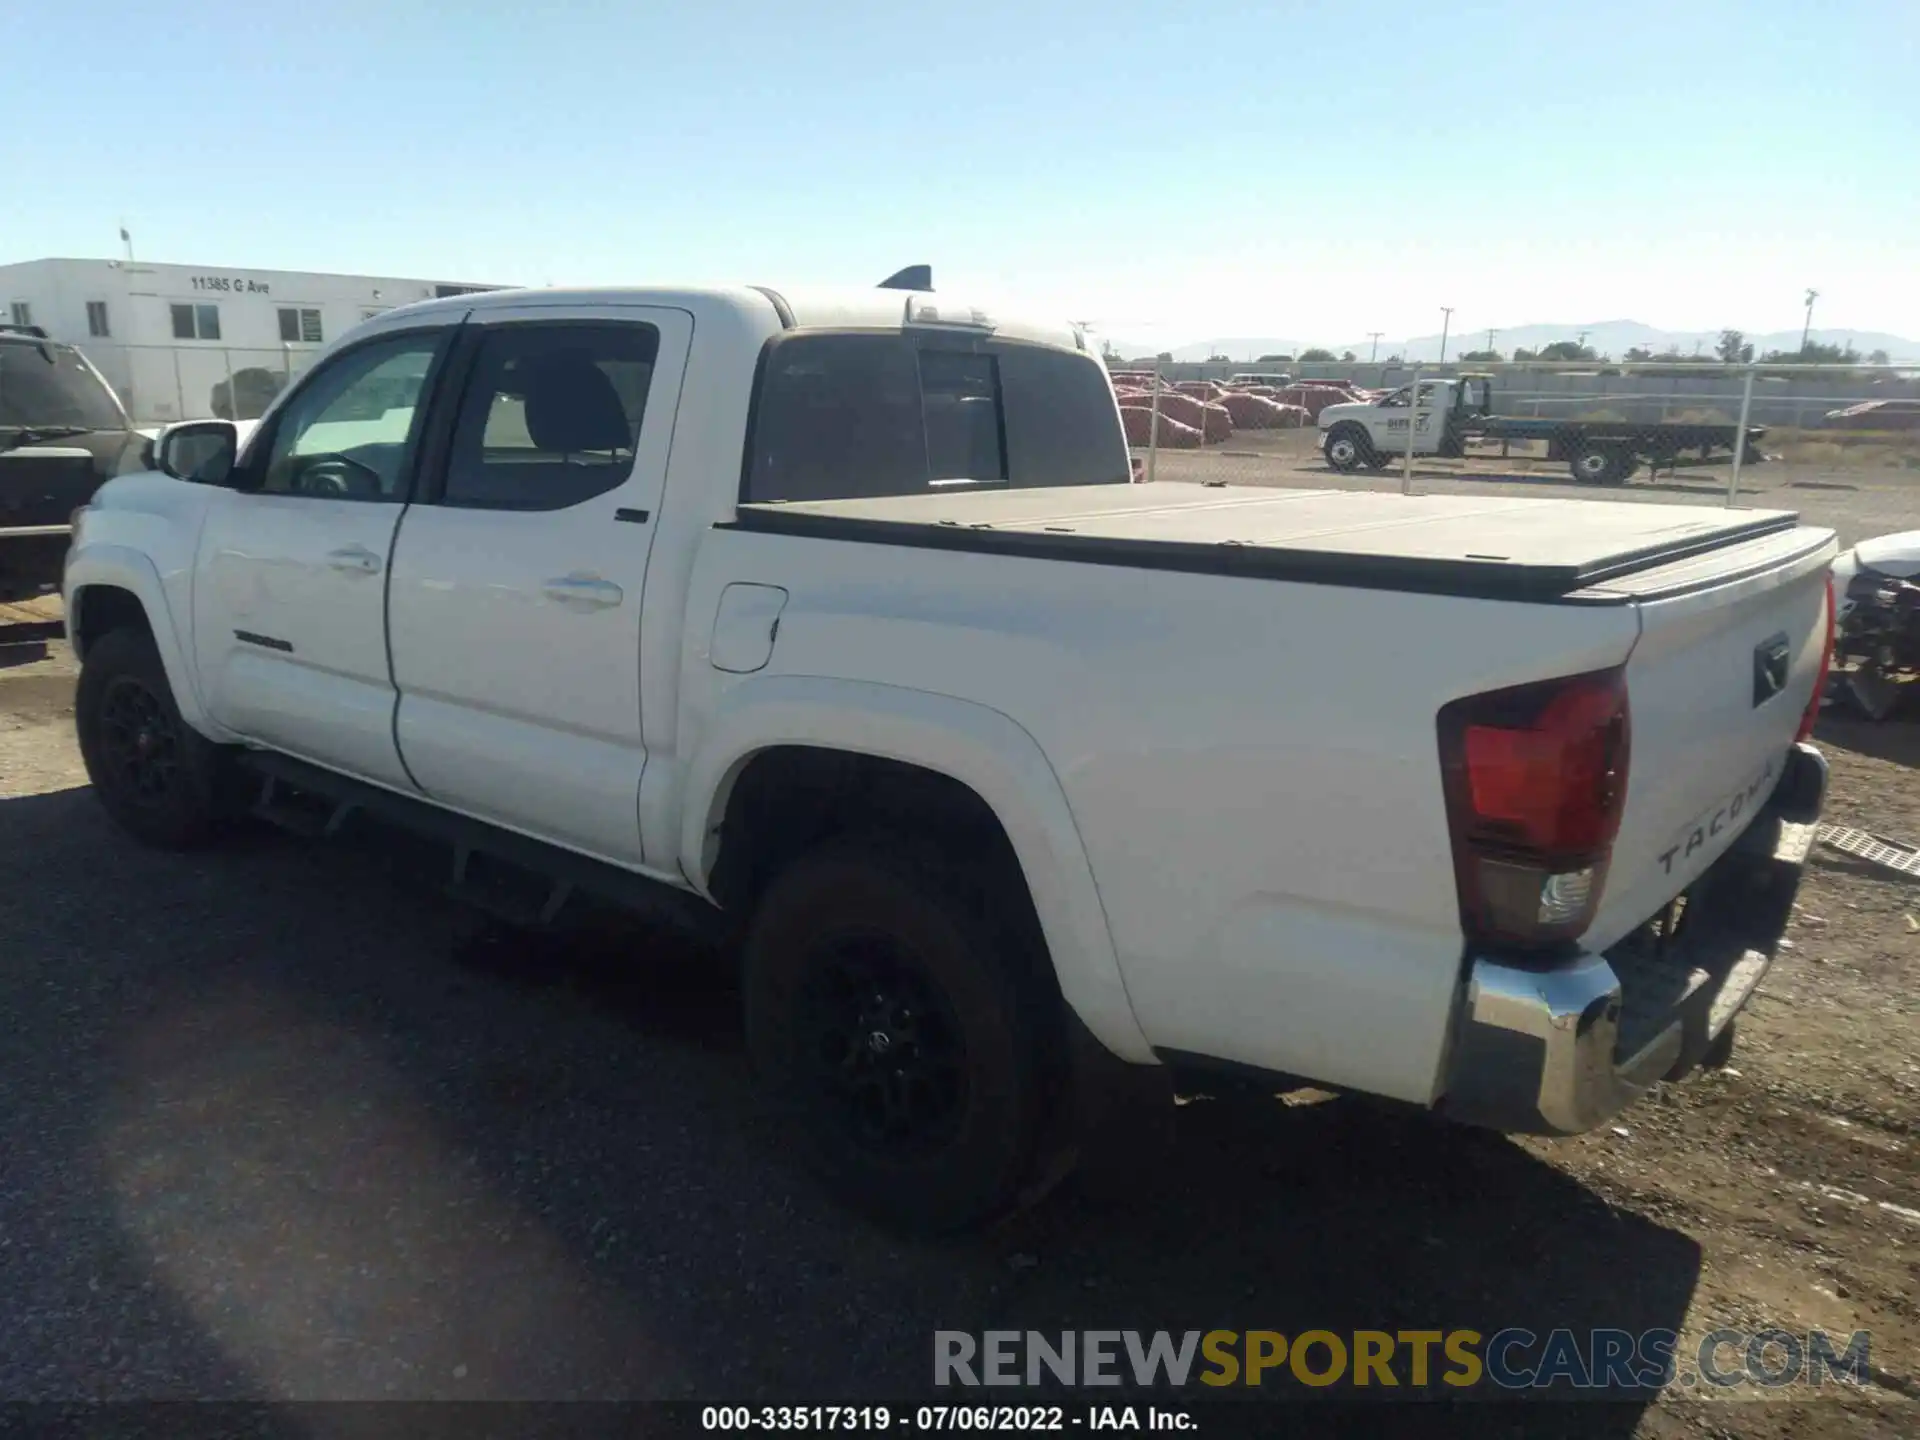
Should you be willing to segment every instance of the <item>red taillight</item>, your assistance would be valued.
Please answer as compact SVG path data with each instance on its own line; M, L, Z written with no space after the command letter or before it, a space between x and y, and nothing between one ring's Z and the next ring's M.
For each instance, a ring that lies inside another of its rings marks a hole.
M1836 619L1837 609L1832 575L1830 570L1826 579L1824 614L1824 639L1822 653L1813 691L1796 736L1796 743L1805 742L1811 737L1819 716L1830 673L1836 645Z
M1585 930L1598 904L1625 801L1630 743L1629 715L1624 672L1615 669L1466 697L1443 707L1437 720L1463 925L1472 940L1532 946L1571 938Z

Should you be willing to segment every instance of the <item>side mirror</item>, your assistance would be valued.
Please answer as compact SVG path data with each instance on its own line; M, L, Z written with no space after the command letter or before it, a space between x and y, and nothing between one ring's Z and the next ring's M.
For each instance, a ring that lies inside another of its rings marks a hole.
M217 485L225 484L233 470L238 450L238 434L233 422L221 420L188 421L167 427L153 446L156 468L176 478L193 482Z

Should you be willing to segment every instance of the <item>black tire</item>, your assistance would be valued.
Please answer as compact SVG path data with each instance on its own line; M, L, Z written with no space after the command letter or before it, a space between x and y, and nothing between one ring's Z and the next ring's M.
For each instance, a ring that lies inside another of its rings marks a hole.
M1014 928L993 918L1011 913L971 873L893 843L836 842L800 859L776 878L758 905L746 944L744 992L748 1046L768 1094L788 1122L808 1164L842 1202L893 1229L937 1235L979 1225L1014 1207L1038 1158L1048 1110L1047 1036L1058 1006Z
M82 757L97 798L117 825L144 843L164 849L189 849L215 839L232 810L233 774L225 752L190 728L181 717L152 637L142 630L121 628L100 637L87 650L77 688L75 710L77 736Z
M1631 451L1617 444L1606 442L1582 442L1571 451L1568 462L1571 476L1579 484L1615 484L1623 482L1638 467Z
M1323 445L1323 453L1330 467L1340 473L1352 473L1363 465L1372 465L1377 453L1366 431L1359 425L1348 422L1335 425L1328 433Z
M1392 462L1393 457L1370 448L1364 462L1368 468L1377 472L1386 470Z

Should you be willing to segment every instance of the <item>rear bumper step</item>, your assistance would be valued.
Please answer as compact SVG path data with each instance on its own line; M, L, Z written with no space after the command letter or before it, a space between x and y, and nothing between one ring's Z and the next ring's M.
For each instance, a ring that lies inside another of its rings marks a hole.
M1549 969L1530 968L1491 956L1474 957L1468 965L1442 1109L1457 1120L1515 1133L1575 1134L1592 1129L1637 1099L1657 1081L1680 1079L1705 1061L1769 968L1787 923L1825 798L1828 766L1819 751L1802 744L1792 751L1772 798L1732 848L1689 889L1677 926L1663 938L1652 922L1605 954L1583 953Z

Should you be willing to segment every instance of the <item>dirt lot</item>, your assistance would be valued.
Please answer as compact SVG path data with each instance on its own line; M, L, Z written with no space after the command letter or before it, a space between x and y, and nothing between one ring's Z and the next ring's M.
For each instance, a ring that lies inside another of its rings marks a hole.
M1913 1434L1920 1423L1920 1040L1912 962L1920 949L1920 886L1818 851L1785 952L1743 1022L1732 1068L1659 1093L1593 1136L1558 1142L1472 1136L1346 1101L1193 1098L1180 1109L1175 1162L1154 1166L1123 1202L1071 1188L990 1236L931 1246L890 1241L836 1211L791 1169L750 1091L725 969L643 932L508 946L438 899L417 856L386 840L321 847L263 836L191 859L142 851L112 830L90 797L71 737L72 663L60 641L0 662L0 1009L9 1043L0 1047L0 1399L694 1396L704 1401L850 1400L921 1392L935 1328L1504 1328L1675 1328L1688 1347L1716 1327L1870 1330L1873 1384L1802 1392L1672 1390L1652 1405L1564 1405L1529 1432L1628 1436ZM1920 841L1920 729L1828 725L1833 820ZM1852 537L1910 523L1911 498L1865 487L1804 491L1804 510ZM1467 1428L1518 1434L1483 1411Z

